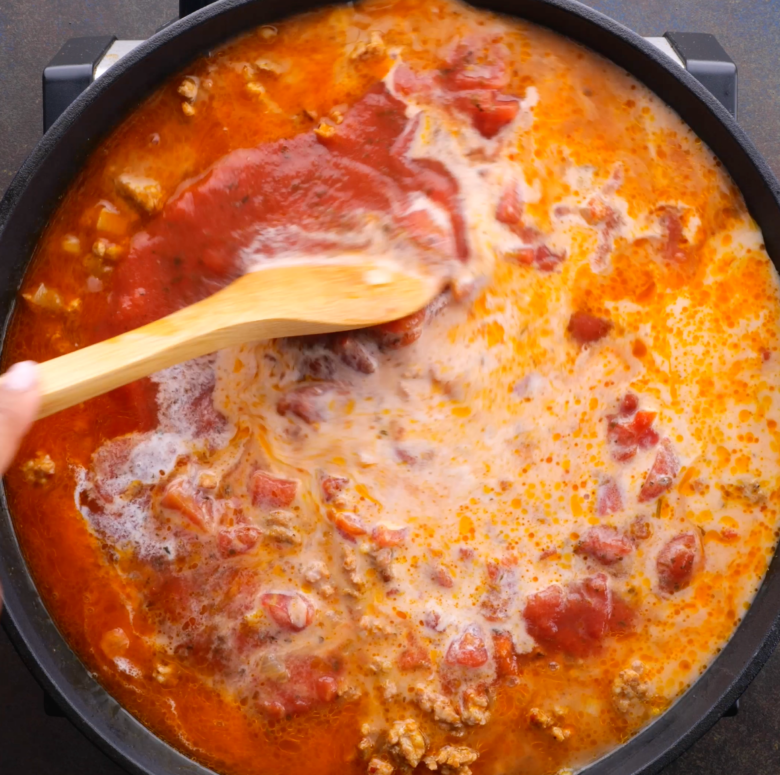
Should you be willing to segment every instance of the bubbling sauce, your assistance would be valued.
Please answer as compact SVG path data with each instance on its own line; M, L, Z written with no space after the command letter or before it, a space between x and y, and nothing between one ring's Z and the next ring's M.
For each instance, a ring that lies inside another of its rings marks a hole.
M720 164L669 108L617 67L549 31L456 4L400 0L328 9L250 32L195 63L137 109L90 160L40 241L5 357L51 357L166 315L266 262L392 252L405 262L448 274L451 284L426 310L399 321L360 332L247 344L175 367L37 424L8 477L8 491L21 543L48 607L75 650L125 707L190 756L225 773L527 773L570 773L624 741L663 711L706 669L749 607L773 552L778 526L778 282L756 225Z

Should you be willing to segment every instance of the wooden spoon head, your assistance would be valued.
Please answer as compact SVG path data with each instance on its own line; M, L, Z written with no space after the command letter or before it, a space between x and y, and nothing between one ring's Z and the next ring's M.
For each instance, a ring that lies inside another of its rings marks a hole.
M247 274L223 291L232 304L240 305L240 313L244 320L269 318L269 291L273 288L273 314L278 319L297 321L314 329L342 330L366 327L398 319L423 309L442 290L442 281L433 277L411 272L388 262L363 260L359 262L341 263L269 264ZM233 307L234 314L239 314L239 307Z

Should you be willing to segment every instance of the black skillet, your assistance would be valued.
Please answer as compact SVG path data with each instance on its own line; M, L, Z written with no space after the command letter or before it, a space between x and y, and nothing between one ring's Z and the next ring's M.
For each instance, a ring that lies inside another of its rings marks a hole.
M80 166L99 141L153 89L200 54L244 30L324 4L305 0L222 0L163 29L116 64L73 103L42 138L13 181L0 205L0 317L6 326L12 314L19 286L38 238ZM474 4L542 24L595 50L631 73L666 101L715 152L738 185L765 238L766 247L775 265L780 267L780 184L739 126L722 105L687 72L673 63L638 35L601 14L570 0L498 0ZM9 634L38 680L72 720L89 737L130 772L146 775L205 775L211 771L189 760L149 732L102 688L65 643L44 606L21 555L3 493L0 497L0 581L4 592ZM588 767L582 775L652 775L673 759L707 731L737 699L760 670L780 638L780 560L775 556L755 601L731 640L706 672L676 704L626 744ZM204 0L188 0L194 6Z

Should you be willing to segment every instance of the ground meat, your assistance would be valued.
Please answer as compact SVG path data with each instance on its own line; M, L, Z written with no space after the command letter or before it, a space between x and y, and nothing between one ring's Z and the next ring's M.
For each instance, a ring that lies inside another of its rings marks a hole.
M55 290L48 287L42 282L33 293L23 293L22 295L25 300L30 306L52 312L61 312L64 308L64 304L61 295Z
M158 182L150 178L125 173L116 178L115 185L117 190L120 195L142 210L148 213L153 213L159 210L163 202L162 190Z
M415 686L415 700L421 709L432 714L437 721L453 725L458 725L461 721L460 716L448 698L441 694L429 690L422 685Z
M375 757L370 760L367 770L369 775L392 775L394 768L390 763L383 759Z
M543 730L547 730L552 737L559 742L563 742L571 736L571 731L560 725L564 715L564 711L559 708L553 709L552 713L548 713L538 708L534 707L529 711L529 722L538 728Z
M330 574L328 569L324 562L320 561L314 561L308 566L304 572L304 577L306 581L313 584L323 579L330 578Z
M426 751L426 742L416 721L412 719L408 719L401 721L394 721L388 733L387 751L401 763L407 764L413 769L420 763Z
M533 707L529 713L529 721L536 726L542 729L550 728L554 724L554 720L552 716L541 710L539 708Z
M651 684L640 679L644 671L644 665L638 661L633 663L631 668L621 671L618 677L613 683L612 690L613 704L618 711L625 714L650 700L654 694Z
M484 725L490 720L490 713L487 709L489 704L489 698L486 691L477 689L468 689L463 693L461 713L463 722L469 726Z
M271 540L290 545L297 546L301 544L302 540L300 535L293 527L295 516L290 512L280 510L272 511L265 521L265 528L264 536L267 540Z
M153 677L159 684L170 685L176 682L177 678L176 672L176 668L172 665L165 662L155 661L153 672Z
M372 31L368 41L359 41L351 51L349 57L352 60L360 60L383 56L385 55L386 49L384 41L381 35L378 31Z
M36 456L22 464L21 469L23 475L26 480L32 484L40 485L45 484L54 476L56 469L55 464L49 455L38 451Z
M395 577L393 566L393 560L394 556L392 548L387 547L373 549L368 553L373 565L378 572L382 580L386 582L392 581Z
M262 58L255 61L255 66L258 71L269 74L275 77L281 75L284 69L280 64L267 59Z
M181 83L178 88L178 92L182 97L190 102L193 102L197 96L199 88L199 79L192 77L186 77Z
M721 488L725 499L738 499L743 501L752 506L761 505L765 503L767 499L766 493L762 489L760 481L741 479L734 482L724 484Z
M425 758L424 763L429 770L435 771L440 770L443 775L471 775L470 765L480 756L476 751L465 746L456 746L448 745L443 747L436 753Z
M365 581L361 576L357 569L357 560L355 552L351 547L345 546L342 548L343 554L343 567L348 579L356 590L362 590L365 586Z

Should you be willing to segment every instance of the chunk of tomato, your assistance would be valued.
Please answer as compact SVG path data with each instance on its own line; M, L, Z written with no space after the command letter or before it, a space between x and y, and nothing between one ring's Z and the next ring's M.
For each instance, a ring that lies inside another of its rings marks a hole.
M265 509L271 509L288 508L295 499L298 481L279 478L260 470L253 472L250 481L250 489L252 502L255 506Z
M598 341L603 338L609 333L613 326L609 320L581 311L575 311L571 316L566 330L579 345L591 344Z
M512 637L510 633L498 630L493 630L493 644L497 675L499 678L519 675L520 671L519 660L514 645Z
M611 591L607 577L603 574L597 574L579 581L570 582L565 586L554 584L539 592L529 596L523 612L523 616L529 633L541 646L577 657L586 657L599 651L606 635L630 628L634 618L631 609Z
M223 557L227 558L244 554L252 550L257 544L261 536L260 530L257 527L249 525L239 525L231 528L224 528L220 530L217 539L218 548L220 553Z
M663 439L660 444L655 459L639 493L639 502L648 502L656 499L671 489L680 469L680 463L669 439Z
M314 608L310 601L303 595L299 593L264 593L261 597L261 603L275 623L284 630L299 632L306 628L312 621L314 614Z
M475 624L464 630L462 634L450 642L444 659L448 664L474 668L484 665L488 660L488 654L482 632Z
M613 527L604 525L599 525L588 530L575 549L576 553L594 560L602 565L609 566L614 565L630 554L634 548L632 541Z
M207 531L211 523L211 516L205 502L201 500L194 494L186 480L182 479L173 479L166 488L160 500L160 506L176 512L185 518L189 524L202 531Z
M656 566L659 582L659 587L665 592L671 594L679 591L689 586L697 568L701 563L703 556L700 541L693 532L678 535L666 543L659 553L656 562Z
M597 487L596 502L596 514L603 517L604 516L617 513L623 509L623 500L621 491L619 486L613 477L604 477L599 482Z

